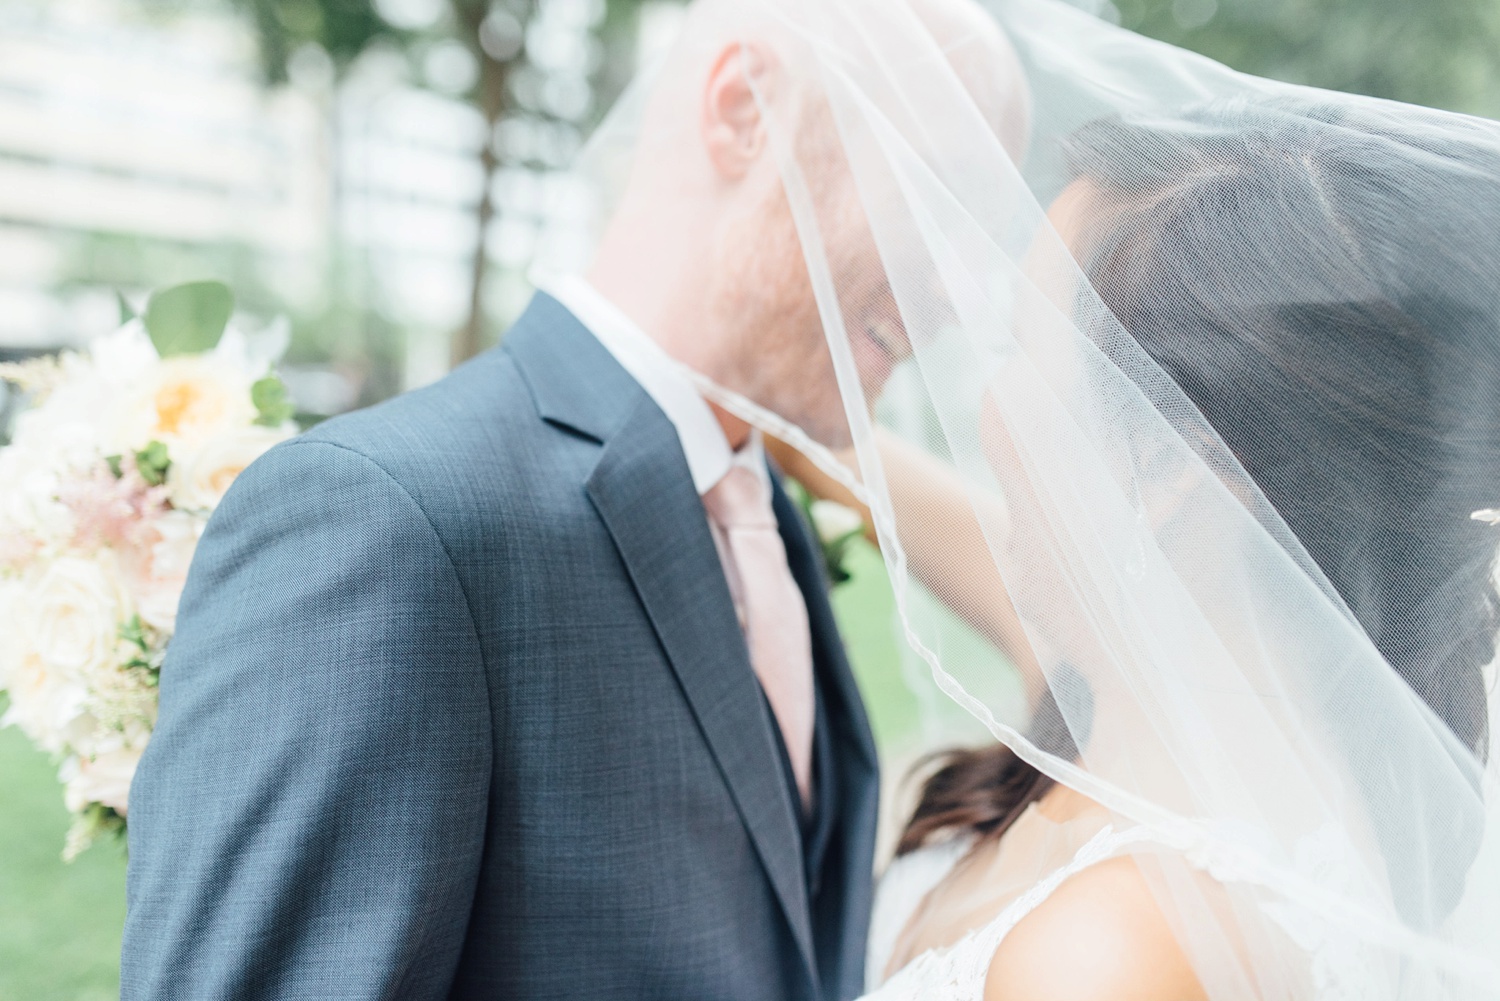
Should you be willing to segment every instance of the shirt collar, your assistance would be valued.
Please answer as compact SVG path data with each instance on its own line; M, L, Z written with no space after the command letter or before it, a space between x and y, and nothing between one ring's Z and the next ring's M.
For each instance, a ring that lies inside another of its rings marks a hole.
M676 361L621 310L580 276L559 276L544 281L543 289L572 313L641 386L665 414L676 429L696 491L702 495L720 481L733 465L742 465L764 478L768 478L761 433L756 429L739 452L733 451L714 413Z

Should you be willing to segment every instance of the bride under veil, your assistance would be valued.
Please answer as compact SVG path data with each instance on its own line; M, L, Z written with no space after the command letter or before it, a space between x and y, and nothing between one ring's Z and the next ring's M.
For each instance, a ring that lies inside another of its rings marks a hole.
M798 448L869 506L907 643L942 691L976 718L1019 763L1099 804L1114 830L1139 832L1131 852L1208 998L1500 998L1500 790L1491 722L1500 510L1500 126L1488 121L1256 79L1043 0L699 0L677 49L628 93L579 162L601 230L627 197L633 164L661 155L650 138L715 39L740 38L783 182L765 210L789 217L788 251L806 271L843 403L836 421L783 410L773 389L733 372L698 373L705 394ZM553 269L587 266L578 250L551 260ZM1030 712L1014 712L1018 668Z

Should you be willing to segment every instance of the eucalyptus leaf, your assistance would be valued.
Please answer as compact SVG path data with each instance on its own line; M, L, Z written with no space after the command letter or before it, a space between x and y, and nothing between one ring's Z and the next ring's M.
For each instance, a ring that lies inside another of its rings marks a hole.
M257 424L274 427L279 426L292 418L295 413L295 406L290 402L285 385L280 378L274 375L269 375L253 384L251 390L252 403L258 411Z
M116 291L117 302L119 313L119 322L122 326L127 323L136 318L137 314L122 292Z
M222 336L233 309L233 295L225 284L215 281L201 281L176 286L152 293L142 317L147 331L161 358L201 353L214 349Z

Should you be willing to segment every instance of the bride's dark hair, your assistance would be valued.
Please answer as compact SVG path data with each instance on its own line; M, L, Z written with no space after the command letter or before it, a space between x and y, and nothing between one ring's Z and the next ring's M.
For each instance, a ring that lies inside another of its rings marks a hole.
M1492 576L1500 530L1469 517L1479 509L1500 507L1500 196L1490 179L1500 173L1493 133L1473 142L1464 133L1482 127L1446 117L1440 128L1409 134L1377 108L1358 113L1278 102L1271 105L1217 104L1165 124L1103 119L1081 128L1065 145L1073 180L1084 182L1092 225L1073 249L1102 302L1202 411L1332 583L1388 662L1472 752L1483 757L1489 734L1483 668L1494 658L1500 615ZM929 781L899 850L909 852L941 832L963 829L996 836L1051 784L1002 746L951 754ZM1441 184L1414 181L1444 163Z

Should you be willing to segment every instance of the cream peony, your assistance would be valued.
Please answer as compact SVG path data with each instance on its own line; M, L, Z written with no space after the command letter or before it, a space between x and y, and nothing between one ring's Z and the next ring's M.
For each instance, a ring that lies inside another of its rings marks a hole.
M175 461L184 451L193 451L214 437L250 426L258 416L251 398L252 376L228 360L211 355L166 358L148 372L123 396L116 421L116 451L126 455L142 449L152 441L163 441Z
M231 429L204 442L196 448L176 454L168 479L171 500L175 508L190 511L212 510L218 505L239 473L276 444L289 438L293 432L288 429L249 425Z
M206 522L205 517L185 511L171 511L152 520L145 526L138 560L133 564L130 576L136 601L137 612L144 623L167 634L174 630L178 605L192 558Z

